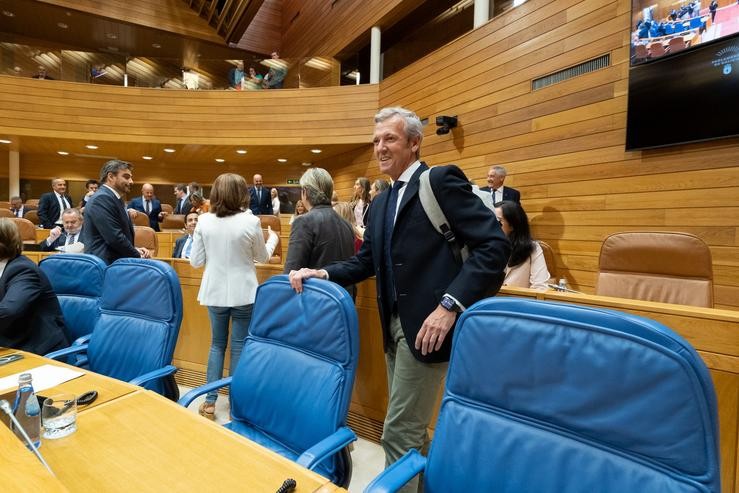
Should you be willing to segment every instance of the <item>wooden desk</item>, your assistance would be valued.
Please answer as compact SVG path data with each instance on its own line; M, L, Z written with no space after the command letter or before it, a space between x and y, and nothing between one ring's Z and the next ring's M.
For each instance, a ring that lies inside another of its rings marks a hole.
M8 427L0 424L0 472L0 483L4 492L25 492L38 491L46 493L66 492L70 491L56 478L51 476L48 472L32 453L27 449Z
M342 491L325 478L294 463L152 392L141 390L107 403L78 416L78 431L62 440L43 440L42 453L61 483L71 491L115 492L214 491L275 492L286 478L297 480L297 492L321 492Z
M81 407L79 411L83 412L127 394L137 391L141 388L118 380L71 366L64 363L47 359L31 353L4 348L0 348L0 356L8 354L19 353L24 355L23 359L0 366L0 378L47 364L51 364L76 369L86 374L52 388L37 392L45 396L62 393L71 393L79 395L91 390L97 390L98 398L88 406ZM0 389L0 395L10 392L15 392L15 388Z

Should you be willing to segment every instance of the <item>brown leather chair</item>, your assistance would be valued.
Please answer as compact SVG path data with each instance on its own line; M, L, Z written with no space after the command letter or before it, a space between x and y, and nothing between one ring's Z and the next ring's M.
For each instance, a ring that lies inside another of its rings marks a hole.
M36 244L36 228L32 222L24 218L12 217L11 218L16 224L19 230L22 240L24 244Z
M681 36L670 38L668 45L670 53L675 53L686 49L687 46L684 40Z
M24 218L27 219L33 223L34 225L38 225L39 223L38 213L37 210L30 210L24 213Z
M133 218L133 222L135 226L150 226L150 222L148 217L145 213L139 212L138 212L136 216Z
M170 214L165 216L160 224L161 231L174 231L181 232L185 225L185 215L177 214Z
M145 248L149 250L152 256L158 256L158 239L154 230L148 226L135 226L134 246L138 248Z
M39 199L29 199L25 201L25 205L28 206L38 207L39 201Z
M665 55L666 51L661 41L657 41L652 43L648 46L650 55L652 57L657 57Z
M168 214L172 214L174 213L174 209L172 205L163 203L162 202L161 207L162 211L168 213Z
M691 234L675 232L623 232L608 236L601 247L596 290L596 294L601 295L705 307L713 307L713 278L711 254L707 245L699 238Z
M0 209L11 209L11 205L9 201L0 201Z
M9 218L16 217L14 213L9 209L4 208L0 208L0 217L5 217Z
M558 278L555 258L554 253L550 245L543 241L537 240L539 244L542 249L547 269L550 275L550 283L553 278L555 283Z
M262 230L263 228L265 243L268 239L268 234L267 229L269 226L278 237L278 242L272 255L268 262L271 264L279 264L283 263L282 254L281 237L280 239L281 224L279 218L273 215L258 215L257 217L260 219Z
M281 223L278 217L274 215L260 215L256 216L260 219L262 229L267 229L268 225L272 230L279 235L281 228Z

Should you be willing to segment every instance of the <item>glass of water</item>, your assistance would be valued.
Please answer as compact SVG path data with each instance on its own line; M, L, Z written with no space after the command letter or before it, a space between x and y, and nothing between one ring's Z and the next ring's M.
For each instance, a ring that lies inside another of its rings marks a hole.
M76 396L73 394L59 394L45 399L42 408L42 422L44 429L43 438L50 439L58 439L69 435L77 430L76 420L77 414L77 409Z

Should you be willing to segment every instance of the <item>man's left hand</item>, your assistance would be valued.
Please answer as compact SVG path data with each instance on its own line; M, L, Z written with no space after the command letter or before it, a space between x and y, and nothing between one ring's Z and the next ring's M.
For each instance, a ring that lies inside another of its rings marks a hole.
M416 338L415 345L416 350L420 350L423 356L440 349L447 334L454 323L456 317L456 313L447 310L439 305L425 320Z

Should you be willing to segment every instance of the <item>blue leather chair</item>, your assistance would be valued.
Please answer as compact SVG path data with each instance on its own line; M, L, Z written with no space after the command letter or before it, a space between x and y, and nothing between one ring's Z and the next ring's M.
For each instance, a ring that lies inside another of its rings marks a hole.
M428 458L412 450L383 473L365 489L370 492L394 491L420 471L424 471L425 492L454 492L620 493L629 492L674 493L720 492L719 456L716 398L708 370L687 341L657 322L623 313L580 306L510 298L482 300L459 316L443 400Z
M345 447L357 438L345 424L353 386L358 356L358 322L355 308L348 293L336 284L327 281L312 279L305 283L303 294L295 294L286 275L272 277L258 288L248 335L233 375L192 390L179 401L186 407L198 396L212 389L230 385L231 421L226 427L330 479L338 485L348 485L351 474L351 459Z
M171 375L177 370L171 363L182 319L182 296L178 278L172 267L160 261L137 259L119 259L106 268L100 302L101 314L87 343L51 353L46 357L57 358L70 354L87 352L90 370L144 387L176 400L178 396L177 388Z
M41 260L39 264L40 269L46 274L58 298L65 321L67 338L70 342L89 335L92 331L100 316L100 297L102 293L104 274L107 266L100 258L87 254L60 254L47 257Z

